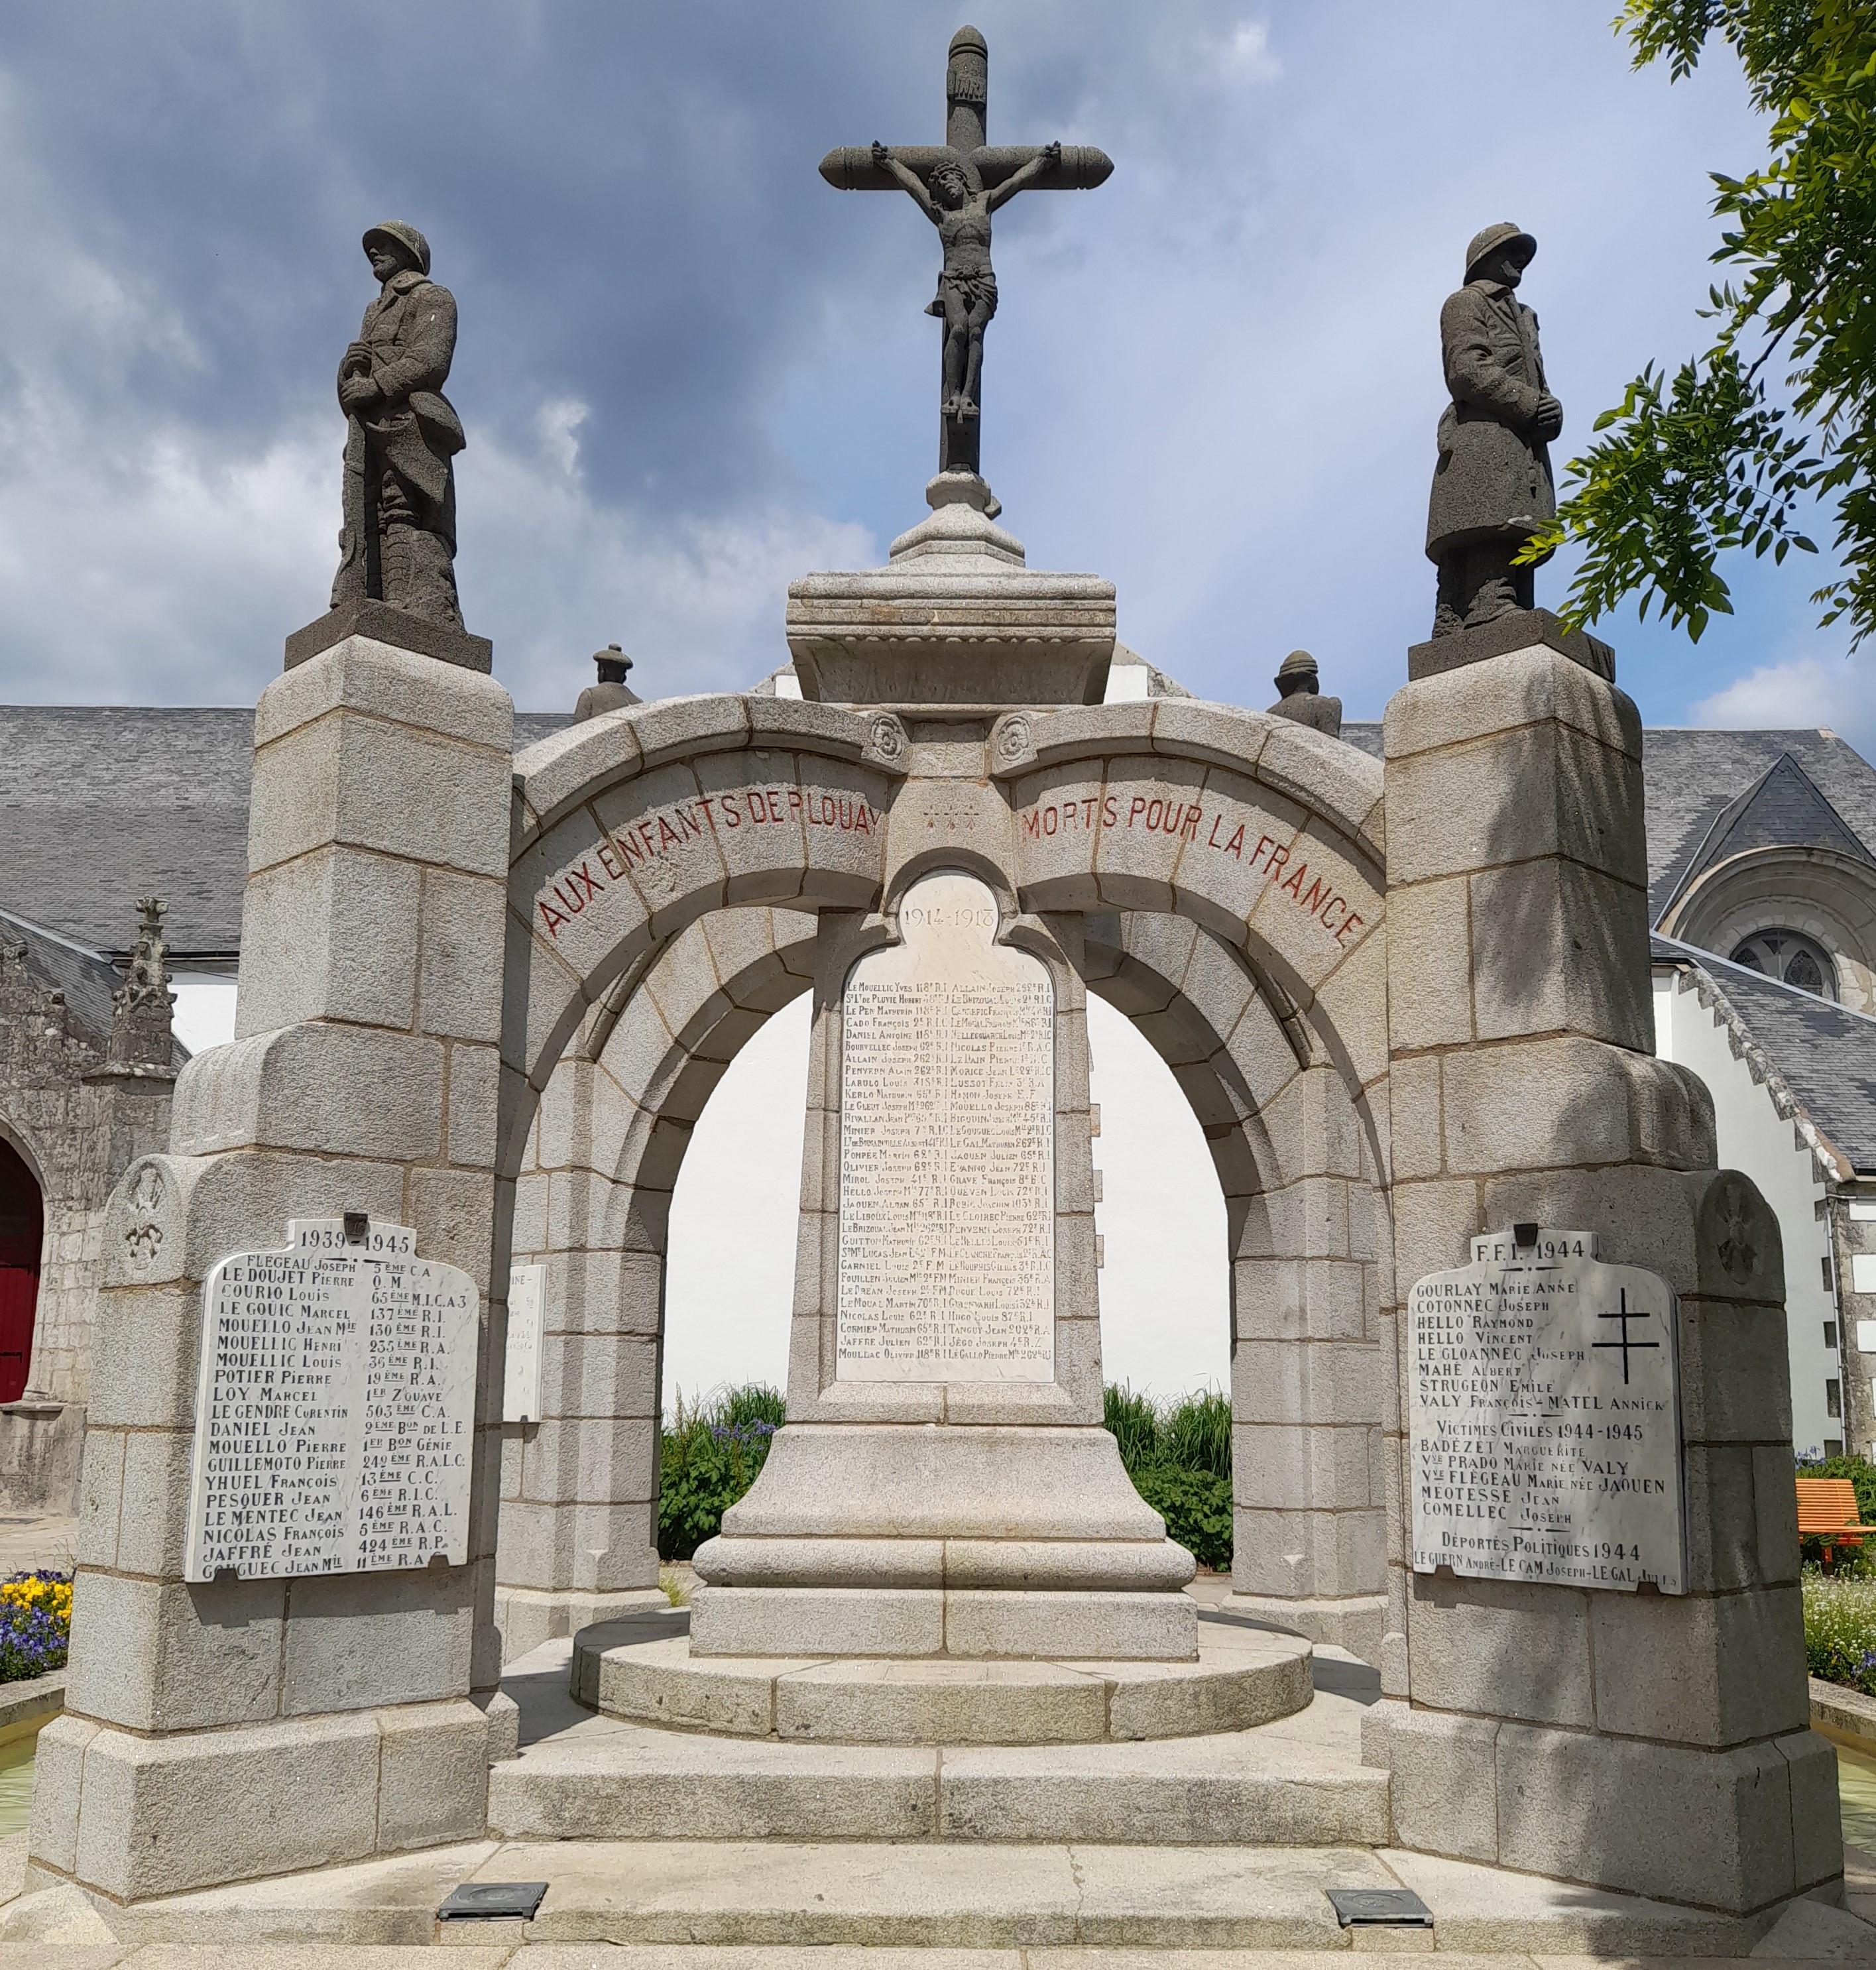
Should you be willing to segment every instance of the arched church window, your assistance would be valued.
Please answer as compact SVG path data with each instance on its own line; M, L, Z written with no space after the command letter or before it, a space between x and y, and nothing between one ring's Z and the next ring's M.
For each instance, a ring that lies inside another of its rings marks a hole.
M1829 952L1820 943L1802 934L1781 929L1767 929L1757 932L1741 943L1731 954L1731 961L1816 996L1835 998L1835 968Z
M17 1400L25 1388L30 1364L39 1282L43 1209L40 1188L31 1169L10 1144L0 1139L0 1403Z

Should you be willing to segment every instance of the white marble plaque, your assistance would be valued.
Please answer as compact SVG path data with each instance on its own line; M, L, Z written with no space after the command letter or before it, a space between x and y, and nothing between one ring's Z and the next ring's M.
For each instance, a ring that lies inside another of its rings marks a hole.
M1054 987L1041 961L995 941L999 911L991 890L973 876L945 871L922 878L907 892L899 911L902 944L863 957L847 978L842 1003L837 1377L849 1381L1049 1381L1054 1377Z
M539 1421L541 1416L539 1390L547 1268L544 1263L532 1263L512 1266L507 1305L507 1337L505 1370L503 1420L509 1422Z
M407 1227L372 1221L356 1243L337 1218L291 1221L285 1250L230 1254L204 1280L204 1316L184 1575L190 1581L212 1579L226 1569L246 1578L421 1567L440 1554L452 1565L466 1563L479 1321L478 1292L467 1272L415 1256L415 1234Z
M1650 1582L1666 1594L1684 1591L1685 1535L1674 1296L1664 1279L1639 1268L1599 1263L1590 1234L1538 1229L1527 1245L1510 1232L1474 1240L1471 1265L1421 1279L1409 1294L1406 1347L1414 1569L1448 1567L1456 1574L1624 1590Z

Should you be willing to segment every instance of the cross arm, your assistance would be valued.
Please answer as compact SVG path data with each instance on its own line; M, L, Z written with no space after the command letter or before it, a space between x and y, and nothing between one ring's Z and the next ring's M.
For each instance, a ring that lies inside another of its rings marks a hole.
M1042 173L1029 189L1079 190L1097 187L1111 174L1114 164L1104 152L1092 146L1063 145L1059 164ZM831 149L821 161L819 173L827 183L838 189L896 190L902 189L889 173L874 165L870 146ZM986 189L1000 184L1040 153L1040 145L985 146L971 153L970 158ZM892 156L926 182L939 164L958 159L958 154L945 146L893 147Z

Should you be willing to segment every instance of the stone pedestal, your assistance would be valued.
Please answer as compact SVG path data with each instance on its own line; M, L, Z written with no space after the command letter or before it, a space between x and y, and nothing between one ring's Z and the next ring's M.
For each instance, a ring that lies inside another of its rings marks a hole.
M999 800L946 867L918 837L880 917L821 916L788 1415L756 1484L697 1554L690 1647L697 1656L971 1656L1192 1660L1197 1653L1196 1608L1180 1591L1195 1566L1133 1489L1102 1420L1084 996L1064 938L1079 928L1018 915L993 857L1009 824ZM908 787L909 819L927 805Z
M1678 1294L1689 1591L1676 1596L1412 1573L1403 1535L1412 1481L1397 1419L1390 1447L1392 1564L1382 1702L1366 1720L1365 1757L1390 1770L1395 1838L1400 1845L1740 1913L1834 1881L1842 1866L1832 1752L1809 1728L1791 1467L1783 1273L1777 1219L1745 1178L1715 1169L1712 1102L1693 1075L1651 1055L1640 720L1631 701L1576 658L1541 642L1408 684L1386 711L1391 1136L1396 1300L1419 1279L1461 1263L1471 1236L1520 1222L1582 1227L1597 1237L1603 1260L1660 1273Z
M1115 640L1115 588L1094 575L1030 572L1021 541L992 521L990 488L971 472L946 472L926 489L932 517L895 540L885 569L812 574L789 586L786 634L804 697L830 702L912 704L1092 704L1101 702Z
M506 1237L493 1231L501 977L486 955L500 948L508 857L512 707L502 687L476 671L353 636L295 665L265 691L258 704L237 1038L189 1061L176 1087L170 1152L132 1164L106 1209L67 1712L41 1736L29 1845L33 1882L70 1881L120 1902L481 1835L491 1753L512 1743L512 1707L496 1694L499 1644L492 1619L502 1311L489 1282L506 1279ZM413 1227L418 1253L467 1270L483 1297L467 1563L406 1571L186 1582L184 1563L206 1275L229 1252L281 1246L288 1221L353 1212Z

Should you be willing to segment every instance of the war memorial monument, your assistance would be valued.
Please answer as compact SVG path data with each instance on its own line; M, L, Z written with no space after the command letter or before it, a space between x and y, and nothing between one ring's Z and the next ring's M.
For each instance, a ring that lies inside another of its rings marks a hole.
M805 574L788 592L785 629L802 696L616 697L518 753L509 697L455 602L451 302L413 227L366 235L382 293L342 364L346 532L331 613L296 635L258 707L237 1037L183 1069L167 1150L128 1169L106 1221L68 1708L40 1742L26 1895L0 1915L0 1939L464 1941L447 1897L490 1940L1347 1947L1373 1933L1451 1948L1722 1956L1845 1925L1835 1754L1808 1724L1778 1224L1749 1181L1715 1168L1711 1100L1651 1048L1640 724L1607 648L1539 609L1515 551L1543 512L1560 419L1517 287L1536 243L1510 225L1480 235L1442 320L1450 388L1429 531L1438 616L1387 710L1383 761L1351 747L1305 652L1286 662L1272 714L1169 696L1104 704L1116 593L1098 574L1032 570L983 475L992 212L1018 191L1097 187L1113 167L1093 149L990 143L985 42L967 28L951 44L944 145L834 150L831 184L905 193L941 235L939 469L883 568ZM1231 1596L1201 1617L1188 1556L1133 1490L1103 1422L1087 993L1130 1016L1172 1067L1212 1146L1231 1239L1236 1544ZM656 1591L657 1407L666 1215L692 1121L743 1042L797 995L814 1006L786 1422L755 1486L700 1552L688 1619ZM502 1674L560 1638L558 1679Z

